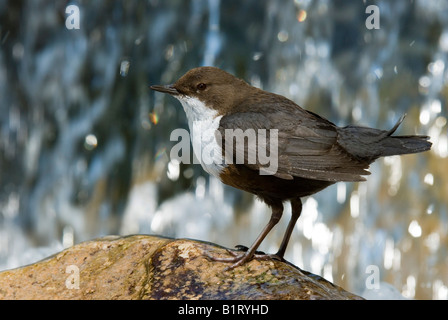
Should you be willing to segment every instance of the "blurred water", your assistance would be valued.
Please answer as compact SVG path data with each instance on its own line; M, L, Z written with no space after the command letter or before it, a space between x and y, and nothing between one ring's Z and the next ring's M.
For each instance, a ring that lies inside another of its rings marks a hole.
M189 69L201 65L216 65L264 89L284 95L340 125L353 123L389 129L403 113L409 114L398 133L405 134L429 134L434 145L432 151L424 154L385 158L372 165L368 181L362 184L340 183L304 200L304 211L291 240L286 258L304 269L319 274L351 291L372 295L367 286L369 265L378 267L380 280L390 297L390 285L407 298L448 299L448 172L447 98L448 92L448 4L440 1L375 1L380 10L380 29L367 30L366 1L235 1L203 0L181 1L71 1L80 7L80 30L68 30L65 26L67 1L0 1L0 270L33 262L74 243L109 234L149 233L175 237L191 237L231 247L237 244L250 245L269 218L270 212L250 195L234 190L207 176L198 165L179 164L169 159L171 130L186 127L186 120L178 101L149 91L147 85L171 83ZM275 253L286 226L290 209L286 206L285 217L263 244L261 250Z

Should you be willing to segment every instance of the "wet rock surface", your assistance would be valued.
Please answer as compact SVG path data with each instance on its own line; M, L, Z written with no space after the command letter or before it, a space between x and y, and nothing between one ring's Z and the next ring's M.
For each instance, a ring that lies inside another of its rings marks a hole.
M289 299L309 300L316 299L363 299L315 275L301 270L291 264L271 259L261 260L253 260L246 264L231 270L226 270L229 264L211 261L205 254L216 256L230 256L228 250L213 244L185 239L172 239L153 236L136 235L124 237L108 237L86 242L76 245L37 263L0 273L0 299L151 299L155 300L164 299Z

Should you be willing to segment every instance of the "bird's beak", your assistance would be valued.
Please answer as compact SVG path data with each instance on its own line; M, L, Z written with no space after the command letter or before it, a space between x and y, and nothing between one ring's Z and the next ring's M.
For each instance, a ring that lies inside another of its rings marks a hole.
M156 85L150 86L150 89L160 92L165 93L167 93L171 95L178 95L180 94L178 90L172 84L170 85Z

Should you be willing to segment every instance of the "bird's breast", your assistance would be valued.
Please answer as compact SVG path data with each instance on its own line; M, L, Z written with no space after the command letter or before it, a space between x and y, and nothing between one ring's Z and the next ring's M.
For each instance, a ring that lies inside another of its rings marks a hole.
M218 112L215 110L207 107L203 102L196 98L187 97L179 98L187 116L190 132L190 136L194 154L196 158L200 163L205 171L219 178L221 172L226 166L223 155L221 140L217 140L215 133L219 127L222 116L218 116Z

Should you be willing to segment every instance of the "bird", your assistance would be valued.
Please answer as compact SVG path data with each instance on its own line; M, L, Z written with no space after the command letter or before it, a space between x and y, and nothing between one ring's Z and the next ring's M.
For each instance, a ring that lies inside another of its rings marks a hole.
M270 256L282 261L295 225L302 212L302 198L316 193L331 185L341 181L350 182L366 181L369 165L381 157L423 152L431 149L430 137L423 135L409 135L399 136L393 135L404 119L404 114L390 130L384 130L354 125L340 127L320 115L305 109L286 97L257 88L227 72L215 67L204 66L189 70L173 84L149 86L153 90L170 95L180 101L186 115L190 132L201 132L192 136L193 151L199 160L206 150L212 150L213 161L200 160L204 170L219 179L222 183L253 194L264 202L272 211L269 221L249 248L232 253L231 257L215 257L209 256L212 260L229 263L228 270L238 267L255 258L261 258L266 255L258 254L257 250L262 242L282 216L285 202L290 201L292 211L290 219L277 253ZM229 132L262 132L267 139L258 139L255 146L248 143L237 145L232 136L225 136ZM260 146L265 148L266 153L276 156L269 164L256 154ZM265 142L272 138L273 144Z

